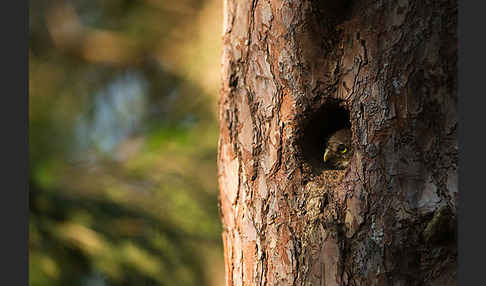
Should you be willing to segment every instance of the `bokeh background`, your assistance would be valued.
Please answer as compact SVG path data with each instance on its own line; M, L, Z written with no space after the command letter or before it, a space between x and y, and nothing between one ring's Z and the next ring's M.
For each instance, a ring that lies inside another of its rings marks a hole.
M29 122L30 163L29 202L29 281L30 286L83 285L89 286L116 285L222 285L224 270L220 233L221 227L217 203L217 179L216 160L218 131L216 116L220 63L222 10L222 0L34 0L29 2Z

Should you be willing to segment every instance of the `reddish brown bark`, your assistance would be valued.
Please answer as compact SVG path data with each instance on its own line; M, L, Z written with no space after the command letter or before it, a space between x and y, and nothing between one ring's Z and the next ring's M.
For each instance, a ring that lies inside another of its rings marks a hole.
M455 285L457 260L456 247L457 165L456 25L457 15L456 2L443 0L357 1L247 1L225 0L223 39L223 85L220 102L219 179L227 285ZM322 163L324 138L330 130L348 124L352 127L354 156L347 170L324 170Z

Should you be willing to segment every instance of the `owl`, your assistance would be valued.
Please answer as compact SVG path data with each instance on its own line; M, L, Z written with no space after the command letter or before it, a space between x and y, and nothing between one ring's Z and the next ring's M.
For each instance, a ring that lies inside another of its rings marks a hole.
M328 169L345 169L348 165L351 159L353 154L353 150L351 142L351 131L348 127L343 129L341 129L330 135L326 143L323 159Z

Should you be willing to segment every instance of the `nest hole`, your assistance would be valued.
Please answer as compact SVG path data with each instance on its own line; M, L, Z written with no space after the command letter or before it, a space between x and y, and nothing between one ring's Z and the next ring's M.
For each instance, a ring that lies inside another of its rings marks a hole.
M325 170L330 168L325 163L323 159L327 140L334 132L344 128L351 128L349 111L338 101L331 101L333 102L328 102L312 114L304 125L300 144L304 161L305 169L309 169L313 175L319 175Z

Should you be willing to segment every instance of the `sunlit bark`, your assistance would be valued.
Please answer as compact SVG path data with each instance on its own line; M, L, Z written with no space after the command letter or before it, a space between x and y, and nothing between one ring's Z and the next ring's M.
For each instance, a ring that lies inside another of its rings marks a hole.
M224 229L223 235L227 285L455 285L457 260L455 219L458 199L457 178L457 103L456 84L457 46L456 33L457 11L455 1L411 0L389 1L341 1L342 5L333 5L323 1L247 1L225 0L223 38L222 74L223 84L219 107L220 135L218 156L221 211ZM355 153L347 170L326 170L322 164L325 138L331 130L346 125L350 125Z

